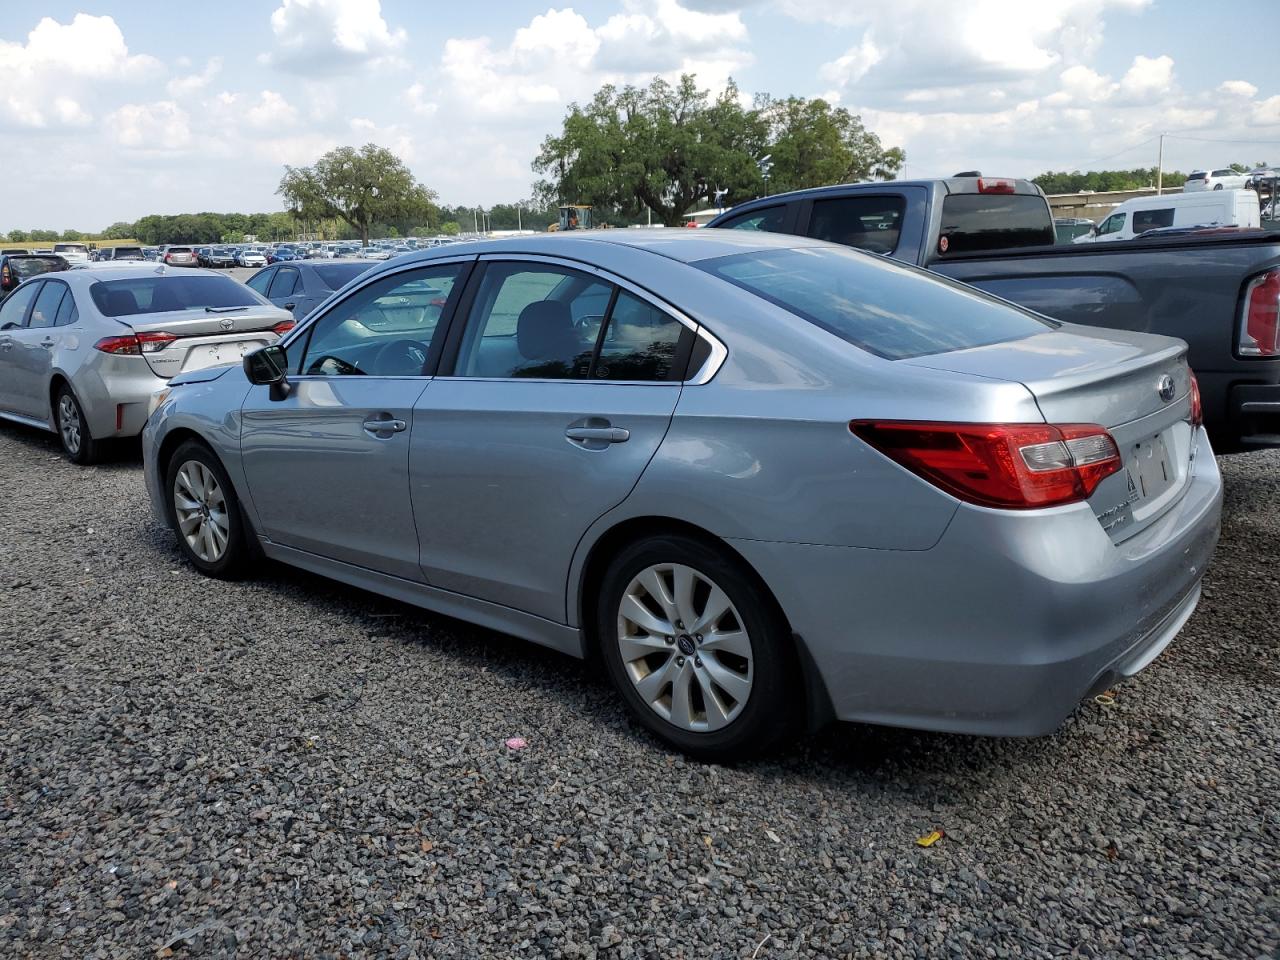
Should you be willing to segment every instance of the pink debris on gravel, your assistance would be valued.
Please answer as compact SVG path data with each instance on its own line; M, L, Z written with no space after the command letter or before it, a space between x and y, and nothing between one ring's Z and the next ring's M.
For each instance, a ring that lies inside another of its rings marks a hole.
M511 750L520 750L525 749L528 745L526 740L521 737L510 737L505 742L505 746Z

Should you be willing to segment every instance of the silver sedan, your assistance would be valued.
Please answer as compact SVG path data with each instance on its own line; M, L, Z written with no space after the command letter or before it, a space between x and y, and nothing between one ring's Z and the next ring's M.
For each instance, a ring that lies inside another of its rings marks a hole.
M1026 735L1051 732L1084 696L1145 668L1191 616L1218 533L1221 481L1200 420L1197 389L1180 340L1059 324L953 282L869 254L791 236L709 230L599 233L461 244L397 258L340 290L279 344L248 355L243 365L177 376L144 431L145 472L155 511L199 570L216 577L242 577L261 555L581 656L597 657L636 718L666 741L701 757L725 758L757 750L832 718L979 734Z
M24 282L0 305L0 417L57 432L67 457L80 464L93 463L109 439L137 436L146 420L153 393L175 374L221 363L238 363L245 353L275 341L294 324L291 316L233 279L204 270L175 270L152 264L122 264L48 273Z

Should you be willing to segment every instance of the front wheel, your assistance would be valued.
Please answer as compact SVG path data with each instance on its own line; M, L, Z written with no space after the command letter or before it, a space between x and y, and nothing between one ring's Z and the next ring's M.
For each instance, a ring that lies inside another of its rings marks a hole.
M187 441L176 450L168 465L166 477L171 522L181 550L199 571L214 578L229 580L241 578L249 573L253 557L237 496L221 463L208 447L196 441Z
M695 539L675 535L642 541L627 548L612 562L604 578L597 607L597 629L603 660L614 685L639 721L663 740L692 755L717 762L761 753L794 733L801 706L795 659L784 619L735 557Z
M95 463L101 458L102 442L94 439L91 434L79 403L69 386L64 384L58 391L54 404L55 424L65 455L73 462L79 465L90 465Z

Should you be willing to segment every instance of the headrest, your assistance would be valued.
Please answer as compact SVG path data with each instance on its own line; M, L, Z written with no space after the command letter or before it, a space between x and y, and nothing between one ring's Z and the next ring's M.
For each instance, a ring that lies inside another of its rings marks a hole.
M544 300L528 304L520 313L517 323L517 344L520 354L529 361L560 360L570 364L579 352L579 342L568 305L562 302L553 300Z

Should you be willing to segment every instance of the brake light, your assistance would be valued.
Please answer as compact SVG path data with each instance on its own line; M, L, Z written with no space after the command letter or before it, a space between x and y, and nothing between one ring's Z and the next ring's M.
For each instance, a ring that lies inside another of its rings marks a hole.
M137 336L132 335L127 336L109 337L101 339L95 343L95 349L105 353L120 355L140 355L141 349Z
M1033 509L1087 500L1102 480L1121 469L1119 450L1107 430L1095 424L994 424L897 421L851 421L850 431L886 456L959 499L982 506L1010 509Z
M1270 357L1280 356L1280 270L1271 270L1253 279L1246 285L1238 347L1238 351L1241 356Z
M283 320L275 325L272 329L277 335L282 336L293 328L297 323L293 320Z
M1194 373L1190 373L1190 422L1193 427L1199 427L1203 425L1203 411L1200 391L1198 385L1198 381Z
M1015 194L1015 184L1013 180L1009 179L1000 179L978 178L978 192L986 194Z
M142 353L154 353L162 350L178 338L175 334L164 332L145 332L135 335L140 345Z

